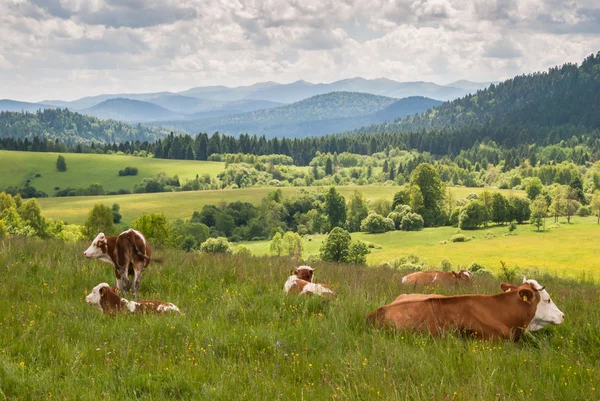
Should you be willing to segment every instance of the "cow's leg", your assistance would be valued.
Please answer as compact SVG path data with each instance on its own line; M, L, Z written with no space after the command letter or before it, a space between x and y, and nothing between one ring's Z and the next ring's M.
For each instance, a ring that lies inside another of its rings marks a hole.
M134 292L135 301L139 299L139 290L141 283L141 278L142 272L144 268L144 261L134 264L133 292Z
M117 285L118 289L124 293L132 291L131 290L131 283L127 275L128 271L127 267L120 266L118 267L119 273L117 277Z

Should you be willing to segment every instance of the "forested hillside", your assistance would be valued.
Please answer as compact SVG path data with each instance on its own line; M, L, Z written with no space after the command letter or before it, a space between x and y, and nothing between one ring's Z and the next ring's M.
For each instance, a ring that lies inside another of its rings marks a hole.
M245 133L264 135L268 137L303 137L328 134L387 120L392 120L413 113L421 112L441 103L434 100L421 97L413 97L399 100L387 97L354 92L333 92L323 95L319 95L285 106L216 118L187 121L170 121L160 122L165 126L174 127L191 133L204 132L218 132L234 135Z
M522 128L543 127L555 127L568 125L600 128L600 52L585 59L581 65L570 64L554 67L545 72L518 76L468 96L448 102L430 111L389 124L374 126L359 130L361 132L395 132L450 128L459 129L464 128L469 129L489 126L489 130L502 129L518 126Z
M154 141L163 137L168 133L154 127L135 126L112 120L103 120L62 109L47 109L33 113L25 112L0 112L0 137L9 137L17 139L29 138L31 140L36 136L41 139L58 140L63 143L71 145L77 143L87 144L96 143L108 143L130 141Z

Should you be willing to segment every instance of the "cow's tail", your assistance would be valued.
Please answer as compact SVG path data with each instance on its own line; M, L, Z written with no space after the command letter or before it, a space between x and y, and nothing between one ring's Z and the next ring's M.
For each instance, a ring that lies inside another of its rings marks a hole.
M137 255L143 258L148 261L152 260L153 261L158 263L162 263L161 262L157 262L157 260L149 257L140 251L138 247L137 248L136 237L135 239L136 234L135 231L130 229L128 232L129 238L131 243L132 242L133 243L133 247Z
M385 312L384 308L379 307L376 311L370 312L367 316L367 322L375 326L381 326L383 323L385 316Z

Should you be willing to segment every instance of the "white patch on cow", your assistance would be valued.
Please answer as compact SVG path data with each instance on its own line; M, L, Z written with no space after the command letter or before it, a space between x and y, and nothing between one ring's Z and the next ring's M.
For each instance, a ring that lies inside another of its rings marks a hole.
M142 233L134 229L130 229L130 231L132 231L138 236L141 238L145 247L147 244L147 243L146 239Z
M436 282L438 275L438 273L436 273L432 281L432 283Z
M528 283L532 285L539 293L540 297L540 301L537 306L536 313L534 317L527 327L531 331L536 331L544 327L549 324L559 325L564 322L564 315L552 301L548 292L535 280L531 279L526 279L524 276L523 280L523 284Z
M287 294L292 287L296 285L296 280L298 279L296 275L290 275L284 285L284 290L286 294Z
M300 266L295 270L306 270L313 271L314 269L309 266L303 265L304 266Z
M467 271L463 271L463 275L464 274L469 278L471 278L472 274L471 276L471 272Z
M102 308L100 303L101 299L100 288L104 287L109 288L109 285L106 283L101 283L94 287L91 293L86 296L86 301L89 305L96 306L101 310L102 310Z
M164 312L173 311L179 313L180 313L180 309L179 311L178 307L171 303L166 303L168 304L162 304L158 306L157 311L160 312Z
M138 303L134 301L129 301L125 299L121 298L121 302L125 304L126 307L130 312L134 313L136 309L139 304L140 303Z
M331 289L327 288L320 284L310 283L303 288L301 294L312 294L316 295L321 296L325 294L334 294L334 293Z
M406 281L409 279L407 277L409 276L405 276L402 278L402 282L403 284L407 282Z

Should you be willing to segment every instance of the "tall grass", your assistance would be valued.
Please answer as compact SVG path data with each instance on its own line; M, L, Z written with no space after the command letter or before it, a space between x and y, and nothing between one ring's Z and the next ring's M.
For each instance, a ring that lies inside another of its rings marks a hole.
M566 316L565 325L544 328L519 343L491 343L460 339L452 334L441 338L374 329L365 322L366 313L394 299L398 294L413 290L400 285L402 273L391 269L322 264L316 266L316 281L330 283L339 295L333 300L284 296L282 286L294 263L288 259L202 256L173 251L156 252L166 260L164 265L151 264L142 279L141 298L166 300L180 306L183 316L105 316L84 302L85 295L99 282L115 282L111 266L97 261L83 261L82 252L87 244L67 245L55 242L13 240L0 242L0 399L38 400L47 399L97 400L153 399L268 400L276 399L495 400L599 400L600 290L595 283L537 276ZM483 279L460 291L483 293L499 292L499 280Z

